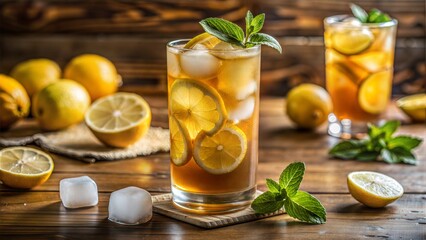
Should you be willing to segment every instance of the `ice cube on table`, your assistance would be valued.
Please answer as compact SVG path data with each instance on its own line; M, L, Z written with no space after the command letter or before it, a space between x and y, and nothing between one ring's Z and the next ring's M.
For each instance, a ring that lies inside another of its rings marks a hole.
M152 199L150 193L143 189L136 187L131 186L131 187L124 188L113 192L110 197L108 209L109 215L108 219L113 222L121 224L130 225L134 225L144 223L149 221L152 217Z
M82 177L68 178L62 179L60 182L60 198L63 204L67 208L77 208L84 207L93 206L98 204L98 191L96 183L88 176L80 176Z
M191 78L198 79L208 79L213 77L217 74L220 65L220 61L214 56L210 54L206 51L200 50L195 50L193 51L188 51L184 53L180 56L180 65L183 72Z

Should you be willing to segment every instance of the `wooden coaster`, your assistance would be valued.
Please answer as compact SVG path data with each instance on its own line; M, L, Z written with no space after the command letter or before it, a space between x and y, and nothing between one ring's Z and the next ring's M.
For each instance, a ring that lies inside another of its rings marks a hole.
M189 213L182 210L174 206L172 202L172 193L167 194L157 195L152 197L153 201L153 211L160 214L182 221L204 228L212 229L213 228L217 228L225 226L237 224L278 215L285 213L283 210L279 210L273 213L269 214L256 214L253 209L249 207L243 210L237 212L229 213L221 215L201 215ZM262 192L257 190L256 196L260 195Z

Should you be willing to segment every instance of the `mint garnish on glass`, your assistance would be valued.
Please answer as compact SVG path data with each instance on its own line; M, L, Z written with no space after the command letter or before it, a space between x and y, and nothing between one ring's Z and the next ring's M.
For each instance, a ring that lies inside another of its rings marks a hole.
M369 125L368 128L368 135L367 139L342 141L335 145L329 152L330 156L342 159L355 159L361 161L365 161L382 160L388 163L394 163L417 164L417 160L412 152L413 149L420 145L422 140L414 137L401 135L394 137L392 136L400 125L400 121L389 121L381 126Z
M317 199L308 193L303 191L299 191L299 187L305 171L305 164L301 162L295 162L286 167L281 174L278 183L271 179L266 179L266 183L269 190L260 195L252 202L251 206L255 211L257 213L272 213L284 207L288 215L292 217L308 223L321 224L326 222L326 213L325 209Z
M367 13L364 9L359 6L355 4L351 4L350 7L353 14L355 18L356 18L362 23L380 23L387 22L391 20L390 16L388 14L384 13L377 9L373 9L369 12Z
M248 11L245 18L246 27L244 33L243 29L236 24L224 19L220 18L207 18L199 22L206 32L216 37L225 42L245 48L252 47L256 45L266 45L273 48L282 53L282 49L279 43L276 39L269 35L264 33L259 33L262 28L265 20L265 14L260 14L254 17L252 13Z

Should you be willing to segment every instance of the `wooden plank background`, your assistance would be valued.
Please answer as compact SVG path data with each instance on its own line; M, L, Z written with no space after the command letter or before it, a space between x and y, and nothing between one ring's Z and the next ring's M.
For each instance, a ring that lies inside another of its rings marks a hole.
M54 0L50 1L36 0L1 0L0 5L0 73L8 73L16 63L29 58L47 57L56 61L63 67L74 56L84 53L96 53L111 59L116 65L124 80L122 90L143 93L165 93L166 87L165 45L168 41L179 38L189 38L202 31L198 21L206 17L222 17L242 24L247 8L256 13L265 12L267 16L264 31L278 38L284 48L284 52L281 56L269 48L263 48L262 63L262 94L283 96L291 87L303 82L313 82L324 86L324 53L322 20L327 16L349 12L349 0L206 0L202 1L186 0L142 0L134 1ZM367 9L375 7L387 12L399 20L398 34L395 61L394 95L402 95L425 91L426 73L425 48L425 2L421 0L404 0L386 1L361 0L356 2Z

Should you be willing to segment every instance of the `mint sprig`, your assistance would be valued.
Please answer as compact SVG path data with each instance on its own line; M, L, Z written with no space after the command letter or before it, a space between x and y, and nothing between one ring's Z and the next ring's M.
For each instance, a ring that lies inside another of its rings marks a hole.
M278 183L271 179L266 179L266 183L269 190L260 195L252 202L251 206L255 211L257 213L272 213L284 207L289 216L300 220L304 222L316 224L321 224L326 222L326 213L325 209L319 201L319 200L306 192L298 190L305 171L305 164L301 162L295 162L286 167L281 174Z
M359 6L355 4L351 4L350 7L353 14L361 23L380 23L387 22L391 20L390 16L388 14L384 13L377 9L373 9L371 10L367 13L364 9Z
M423 139L415 138L416 137L402 135L394 137L393 135L400 125L400 121L389 121L380 126L369 124L368 129L368 138L361 140L355 140L341 141L330 149L329 154L330 156L342 159L355 159L361 161L367 161L382 160L388 163L394 163L417 164L417 160L412 152L412 150L419 146Z
M207 18L201 21L200 20L200 24L206 32L216 37L225 42L245 48L251 47L257 45L265 45L273 48L282 53L282 49L280 44L276 39L269 35L264 33L259 33L263 27L265 19L265 14L260 14L255 16L249 11L248 11L245 18L246 27L245 28L245 34L242 28L235 24L227 20L220 18Z

